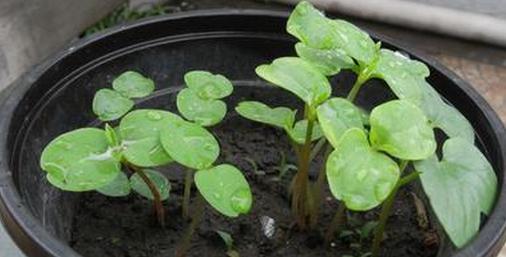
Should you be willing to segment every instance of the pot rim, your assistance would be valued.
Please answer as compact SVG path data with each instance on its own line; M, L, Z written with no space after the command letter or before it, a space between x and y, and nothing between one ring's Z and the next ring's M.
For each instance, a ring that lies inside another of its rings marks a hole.
M237 16L244 17L251 16L261 18L269 17L284 20L289 16L289 12L283 11L247 9L212 9L210 10L200 10L147 18L110 28L70 44L26 73L2 92L0 114L0 217L7 230L16 243L24 252L33 256L76 257L83 257L64 242L49 234L25 206L21 197L18 192L10 170L10 155L7 143L11 126L11 119L20 101L31 86L38 79L54 65L77 52L87 45L95 43L110 36L135 28L146 26L160 22L221 16ZM411 49L385 36L369 32L373 38L378 39L390 46L400 49L419 59L438 71L461 89L466 96L474 102L486 119L493 131L492 140L498 143L498 175L503 178L502 174L506 173L506 167L504 161L506 157L506 131L502 122L496 113L481 95L465 81L434 59ZM500 179L499 188L496 204L493 211L475 239L456 253L453 257L486 256L495 256L500 250L506 239L506 214L500 211L506 209L506 179Z

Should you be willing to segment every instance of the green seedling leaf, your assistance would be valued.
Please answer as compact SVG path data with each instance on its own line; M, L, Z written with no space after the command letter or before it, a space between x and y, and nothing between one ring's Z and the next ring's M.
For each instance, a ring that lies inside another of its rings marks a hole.
M128 71L123 73L114 80L112 84L114 90L120 93L124 96L130 98L137 98L146 97L154 91L155 87L153 80L145 77L141 74L137 72L133 71Z
M155 186L159 192L161 201L168 199L170 194L171 186L168 180L164 175L157 171L149 169L143 170L146 175L152 182ZM154 200L154 197L149 187L144 181L138 173L134 173L130 178L130 185L133 190L140 195L150 200Z
M307 130L308 122L307 120L299 120L292 129L286 131L292 140L299 144L303 144L305 143ZM311 136L311 141L314 141L320 139L323 135L323 133L321 129L319 124L315 122L313 128Z
M121 172L120 171L114 180L113 180L108 184L95 190L104 195L114 197L121 197L129 195L131 190L130 183L128 178L125 173Z
M116 130L113 128L107 123L106 122L105 129L105 134L108 142L111 147L115 147L120 145L120 141L117 134Z
M360 236L363 240L364 239L368 238L371 234L372 231L377 227L378 223L377 221L370 221L366 223L360 228Z
M328 181L332 194L339 200L345 203L346 207L355 211L367 211L381 204L388 196L395 186L399 178L400 174L398 165L386 155L371 148L365 133L362 129L352 128L344 133L339 143L339 147L330 154L326 164L326 169Z
M233 240L232 236L228 233L224 231L220 230L216 230L216 232L221 238L225 244L227 248L227 251L229 251L233 249L234 240Z
M231 165L223 164L212 168L196 172L195 179L196 187L209 204L222 214L229 217L236 217L241 214L245 214L249 212L253 201L250 187L243 175L238 169Z
M341 69L352 69L355 65L354 61L349 57L344 50L340 49L332 49L330 50L314 48L308 46L303 43L297 43L295 46L296 51L298 56L314 65L321 73L327 76L331 76L335 75L340 72Z
M331 95L331 88L327 78L308 62L296 57L283 57L275 60L270 64L259 65L256 69L256 73L264 79L278 86L295 94L307 104L314 107L323 102Z
M212 134L204 128L197 124L181 120L166 124L166 128L161 133L160 139L163 147L168 154L177 162L187 167L198 170L210 167L218 157L220 152L219 144Z
M464 246L477 234L480 227L480 213L490 214L495 200L497 187L497 178L492 167L482 153L471 143L461 138L450 138L443 145L443 158L440 162L435 155L428 159L414 163L417 171L421 172L420 178L423 188L429 199L431 206L446 232L454 244L459 248Z
M356 60L361 64L365 64L369 65L373 62L377 55L377 48L374 42L367 33L354 25L344 20L334 20L332 24L339 43L338 47L343 49L347 54ZM319 31L315 31L316 33Z
M150 167L164 165L170 163L172 160L162 147L160 139L160 131L168 129L169 124L182 120L179 116L166 111L151 109L141 109L130 112L122 119L119 126L119 133L122 140L122 145L124 149L123 154L124 158L134 165L142 167Z
M400 159L409 160L421 160L429 157L435 152L437 144L435 140L434 132L428 120L420 109L408 101L402 100L393 100L375 107L372 111L370 117L370 126L371 124L370 137L371 143L374 148L384 151L391 155Z
M280 107L272 108L268 106L263 103L254 101L242 101L235 109L238 114L248 119L262 123L268 124L274 126L287 129L292 127L294 123L296 111L285 107Z
M108 184L116 178L117 174L121 171L120 164L112 155L112 150L109 146L107 140L104 130L93 128L82 128L62 134L50 142L43 151L41 156L40 163L41 168L47 172L47 178L50 183L63 190L80 192L94 190Z
M197 93L200 98L205 99L220 99L225 97L231 94L233 90L233 86L231 82L225 77L219 74L216 75L206 71L192 71L185 74L184 79L187 87L193 90Z
M363 129L363 126L361 110L346 99L337 97L329 99L317 108L317 117L323 132L325 136L335 149L341 137L348 129L353 127Z
M227 109L226 105L222 100L206 99L200 98L194 90L189 88L185 88L178 93L177 98L177 107L182 116L189 120L194 122L202 126L211 126L216 124L220 122L225 116Z
M119 93L113 90L109 89L101 89L97 91L94 97L92 106L93 112L97 115L100 120L105 121L109 121L118 119L124 115L133 108L135 102L123 96Z

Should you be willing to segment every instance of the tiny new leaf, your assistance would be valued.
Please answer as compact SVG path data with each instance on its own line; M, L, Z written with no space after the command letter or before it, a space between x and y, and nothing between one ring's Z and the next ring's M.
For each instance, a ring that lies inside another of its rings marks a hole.
M356 211L367 211L379 205L385 200L396 185L400 175L399 168L396 162L391 159L386 155L371 148L367 139L365 132L361 129L355 128L351 128L344 133L339 143L339 147L329 155L326 165L326 169L329 186L333 195L339 200L343 201L347 208Z
M198 124L180 120L181 121L169 123L164 126L168 127L161 132L160 139L163 147L168 154L177 162L187 167L198 170L210 167L218 157L220 152L219 144L212 134Z
M130 98L135 98L146 97L154 91L155 87L153 80L145 77L141 74L137 72L133 71L128 71L123 73L114 80L112 84L114 90L120 93L124 96Z
M197 171L195 175L195 183L199 191L209 204L219 212L224 215L230 217L236 217L242 214L248 213L251 208L253 199L250 187L240 170L233 166L226 164L221 165L204 170Z
M143 169L145 174L156 188L159 192L161 201L168 199L170 194L171 186L168 180L164 175L159 172L155 170L147 169ZM148 186L138 173L134 173L130 178L130 185L133 191L146 198L154 201L154 197Z
M331 87L329 82L325 76L309 62L297 57L283 57L275 60L270 64L259 65L256 69L256 73L264 79L278 86L295 94L307 104L312 107L315 107L326 100L331 95Z
M122 140L123 152L123 156L131 163L137 166L144 167L149 167L158 166L170 163L172 160L162 147L160 140L160 131L168 129L168 124L182 120L180 117L167 111L151 109L141 109L130 112L122 119L119 126L119 133Z
M194 122L202 126L210 126L214 125L218 123L224 118L227 111L226 103L220 100L208 99L202 98L198 96L197 92L190 88L185 88L178 93L177 98L177 107L182 116L189 120Z
M97 115L100 120L105 121L109 121L118 119L124 115L133 108L134 102L128 98L113 90L109 89L101 89L96 92L93 101L92 106L93 112Z
M242 101L235 109L238 114L248 119L259 122L286 129L290 128L294 125L296 111L285 107L278 107L272 108L268 106L263 103L254 101Z
M495 200L497 187L497 178L492 167L483 154L471 143L461 138L450 138L443 145L443 158L440 162L435 155L426 160L414 162L416 170L421 172L420 178L423 188L429 199L431 206L446 232L454 244L460 248L470 241L478 232L480 225L480 213L490 214Z
M119 161L113 157L111 148L109 146L104 130L93 128L83 128L65 133L52 140L45 148L42 153L40 160L40 165L43 170L47 172L47 178L50 183L59 188L64 190L77 192L94 190L108 184L116 178L121 169Z
M121 197L129 195L131 191L130 183L128 178L125 173L121 172L119 172L115 179L108 184L95 190L104 195L114 197Z
M352 69L355 65L354 61L348 56L344 50L340 49L332 49L330 50L313 48L308 46L303 43L297 43L295 46L296 51L298 56L314 65L321 73L327 76L331 76L335 75L340 72L341 69Z
M186 84L188 88L193 89L200 98L205 99L220 99L225 97L231 94L233 90L233 86L231 82L225 77L219 74L213 74L209 72L205 71L192 71L185 74L184 79Z
M437 146L433 129L423 112L411 102L403 100L393 100L380 105L373 109L370 116L370 140L374 148L384 151L395 157L406 160L420 160L430 157L435 151Z
M337 148L337 145L341 137L349 128L355 127L363 130L362 111L346 99L337 97L329 99L317 108L317 117L324 135L334 148Z
M295 141L296 143L301 144L301 145L305 143L307 130L308 122L307 120L301 120L297 122L296 122L295 126L291 129L286 130L291 139ZM316 121L313 126L311 137L311 141L314 141L320 139L323 135L323 133L318 123Z

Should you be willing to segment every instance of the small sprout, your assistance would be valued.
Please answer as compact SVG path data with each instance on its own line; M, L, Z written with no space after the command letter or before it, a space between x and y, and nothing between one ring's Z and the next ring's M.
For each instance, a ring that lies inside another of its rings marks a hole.
M366 239L370 237L372 231L377 227L378 223L377 221L367 221L359 230L360 240L361 242Z
M180 120L165 124L166 128L160 133L160 139L163 147L168 154L177 162L187 167L198 170L210 167L215 161L219 155L220 151L219 144L212 134L198 124L193 123L181 120Z
M119 161L114 158L106 137L104 130L93 128L83 128L62 134L49 143L41 154L40 164L43 170L47 172L47 178L50 183L61 189L69 191L90 191L104 186L108 184L116 178L121 169Z
M253 172L254 174L262 176L266 174L265 171L261 170L259 170L258 166L255 160L251 158L248 157L242 158L251 165L253 169Z
M115 179L108 184L95 190L104 195L114 197L121 197L129 195L131 191L131 188L129 180L125 173L121 172L119 172Z
M227 251L226 253L228 257L240 257L239 253L235 250L234 249L234 241L232 237L229 233L219 230L217 230L218 235L221 237L227 247Z
M188 88L194 90L200 98L205 99L212 99L214 100L223 98L229 96L233 90L233 86L231 82L225 77L219 74L216 75L206 71L192 71L185 74L184 79L186 84Z
M124 96L130 98L138 98L145 97L149 95L154 91L155 87L153 80L145 77L141 74L137 72L133 71L128 71L123 73L114 80L112 84L113 89Z
M208 169L197 171L195 175L195 182L199 191L209 204L219 212L224 215L230 217L236 217L242 214L248 213L251 208L252 202L252 195L251 190L246 180L241 172L233 166L228 164L223 164Z
M160 197L161 201L168 199L169 197L171 186L168 180L164 175L157 171L149 169L145 169L144 172L158 190ZM154 196L153 196L152 192L148 186L138 173L134 173L130 178L130 183L131 189L140 195L150 200L154 200Z
M295 171L297 170L297 166L288 163L287 160L286 155L283 151L279 150L280 158L280 162L278 166L274 167L275 170L279 171L279 176L278 174L277 180L280 180L287 175L287 173L291 170Z
M134 102L128 98L113 90L109 89L101 89L95 93L93 101L93 112L97 115L100 120L104 121L108 121L115 120L120 118L133 108Z

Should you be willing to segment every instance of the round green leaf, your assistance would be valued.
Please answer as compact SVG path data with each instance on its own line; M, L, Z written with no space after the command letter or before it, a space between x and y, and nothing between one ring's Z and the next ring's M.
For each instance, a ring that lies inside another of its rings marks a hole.
M326 77L321 72L308 62L298 57L283 57L275 60L270 64L259 65L256 69L256 73L264 79L278 86L295 94L307 104L310 106L314 107L323 102L330 96L331 92L330 84Z
M138 98L147 96L153 92L155 88L154 82L150 79L145 77L141 74L137 72L133 71L128 71L123 73L119 76L113 81L113 89L120 93L126 97L131 98Z
M195 91L200 98L205 99L220 99L225 97L231 94L233 90L233 86L231 82L225 77L219 74L216 75L206 71L192 71L185 74L184 79L187 87Z
M414 163L417 171L421 172L420 178L425 192L435 213L446 232L454 244L460 248L469 242L479 232L481 217L481 213L487 214L491 212L496 198L497 188L497 178L491 165L482 153L473 144L462 138L451 138L446 141L443 147L443 158L440 162L435 155L428 159Z
M115 179L110 182L110 183L106 185L96 189L98 192L107 196L116 197L121 197L129 195L131 190L130 184L128 178L125 173L121 172L119 172Z
M399 179L400 174L398 165L386 155L372 149L369 145L365 132L357 128L352 128L344 133L339 143L339 147L329 155L326 165L326 169L328 181L332 194L339 200L343 201L348 208L355 211L367 211L379 205L386 199L397 183Z
M286 130L291 139L295 141L296 143L300 144L304 144L306 139L306 134L307 130L308 122L307 120L299 120L292 129L290 129ZM316 122L315 121L313 128L311 136L311 141L314 141L320 139L323 135L323 133L318 123Z
M167 178L162 174L155 170L147 169L143 170L146 175L151 181L157 189L160 195L161 201L168 199L171 188L171 186ZM130 185L132 189L137 193L146 198L154 201L154 197L148 185L144 181L138 173L134 173L130 178Z
M248 183L241 172L232 165L224 164L208 169L198 171L195 175L195 183L199 191L209 204L222 214L229 217L237 217L238 215L248 213L253 202L251 190Z
M178 93L177 98L177 107L182 116L189 120L194 122L202 126L211 126L216 124L220 122L225 116L227 109L226 105L222 100L206 99L200 98L193 89L185 88Z
M303 43L298 43L295 45L296 51L298 56L307 61L311 63L323 74L327 76L331 76L335 75L340 72L341 69L352 69L355 65L354 61L348 56L344 50L340 49L329 49L331 50L313 48L308 46Z
M133 111L126 115L121 121L119 127L119 135L122 140L123 154L124 158L134 165L142 167L150 167L164 165L170 163L172 160L162 147L160 140L160 131L167 129L169 124L182 120L179 116L166 111L151 109L142 109Z
M100 120L104 121L108 121L117 119L121 117L133 108L135 102L123 96L119 93L113 90L109 89L101 89L97 91L94 97L92 106L93 112L97 115Z
M217 141L212 134L198 124L181 120L179 121L166 124L166 129L161 131L161 142L163 147L172 158L177 162L183 165L197 170L207 168L212 165L219 155L220 149Z
M108 184L115 179L120 170L120 163L112 156L112 149L110 149L104 131L96 128L83 128L62 134L49 143L43 151L41 156L40 163L41 168L47 172L47 178L50 183L61 189L69 191L85 191L94 190Z
M248 119L286 129L292 127L294 123L296 111L285 107L280 107L272 108L260 102L250 101L242 101L235 109L238 114Z
M338 97L329 99L317 108L317 117L323 132L325 136L336 149L337 145L342 135L350 128L354 127L363 129L362 114L360 109L344 98L336 98Z
M373 146L377 149L382 150L397 158L407 160L419 160L427 158L435 152L437 145L432 127L430 125L428 120L421 110L410 102L402 100L393 100L378 106L372 110L370 117L370 123L371 127L370 134L370 139Z

